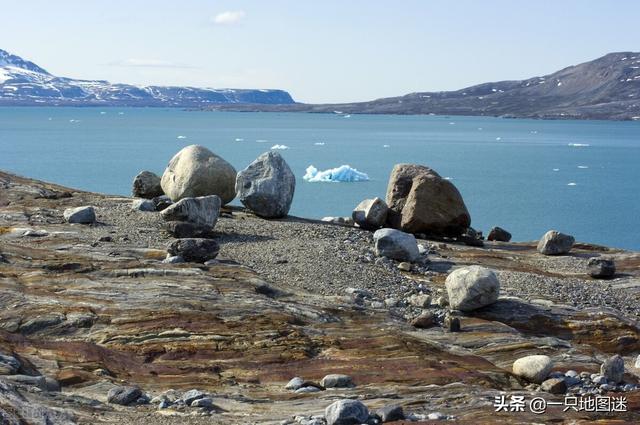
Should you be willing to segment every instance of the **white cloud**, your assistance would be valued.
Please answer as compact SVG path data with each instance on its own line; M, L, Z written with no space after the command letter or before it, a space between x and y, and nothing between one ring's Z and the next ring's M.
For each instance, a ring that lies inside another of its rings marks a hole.
M241 10L235 11L225 11L214 16L212 20L215 24L222 25L231 25L236 24L245 17L245 12Z
M190 66L186 65L163 60L152 59L134 58L130 58L113 62L108 65L112 66L131 67L160 68L193 68Z

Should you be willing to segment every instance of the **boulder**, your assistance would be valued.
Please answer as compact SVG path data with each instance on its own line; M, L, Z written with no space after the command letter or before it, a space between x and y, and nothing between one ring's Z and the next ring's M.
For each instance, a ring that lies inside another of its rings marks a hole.
M164 223L162 227L172 236L176 238L213 238L215 234L212 227L192 223L184 221L171 221Z
M354 386L351 376L340 374L329 374L322 378L320 384L325 388L346 388Z
M185 404L189 406L195 401L207 397L207 394L201 391L196 389L193 389L186 392L182 395L181 400L183 400Z
M184 198L168 207L160 213L164 220L169 221L180 221L187 222L202 226L213 228L215 225L219 216L221 205L221 199L216 195L205 196L193 198L189 197Z
M402 406L396 405L392 405L390 406L386 406L381 408L376 411L376 413L380 419L383 423L396 421L403 420L405 417Z
M161 178L155 174L149 171L142 171L133 179L132 196L139 198L151 199L160 196L164 194L161 184Z
M286 162L278 152L270 151L261 155L246 168L238 173L235 184L235 190L242 204L260 217L269 218L278 218L285 217L288 213L293 200L296 185L295 176Z
M550 230L541 238L537 246L538 252L545 255L559 255L568 253L571 249L575 241L574 237L558 232L554 230Z
M412 233L424 233L431 236L443 236L456 237L462 234L471 224L471 218L460 193L453 184L428 167L411 164L398 164L393 167L387 190L386 201L389 208L388 217L388 222L391 227Z
M508 242L510 241L512 236L510 232L506 231L506 230L496 226L491 229L487 237L487 240L491 241Z
M146 212L152 212L156 211L156 207L155 203L151 200L147 199L135 199L132 201L131 208L132 210Z
M362 402L357 400L344 399L334 402L325 409L325 418L327 422L327 425L352 425L366 423L369 417L369 412L367 407Z
M374 234L375 248L377 256L382 256L401 261L415 262L420 256L416 240L413 235L395 229L385 228L377 230Z
M594 278L601 279L606 279L614 277L616 270L615 263L612 259L604 258L591 258L587 264L590 276Z
M164 195L153 198L152 201L153 201L155 205L156 211L162 211L170 206L173 202L168 196Z
M299 377L294 377L285 385L285 389L294 391L299 389L303 387L304 383L305 382L303 378Z
M188 262L192 262L203 263L216 257L219 251L219 245L214 239L194 238L184 238L182 239L177 239L169 244L167 250L171 256L179 256Z
M548 392L552 394L562 394L566 393L567 389L567 384L564 378L550 378L542 382L540 389L543 391Z
M495 273L491 270L487 268L479 266L468 266L454 271L447 276L445 283L451 308L455 310L468 311L474 310L493 303L497 301L500 289L500 283Z
M513 364L513 373L531 382L540 384L547 378L553 366L551 359L545 355L531 355L516 360Z
M135 387L129 386L119 386L113 388L108 392L107 399L108 403L121 405L126 406L130 405L137 401L142 395L141 389Z
M616 354L605 361L601 366L601 373L608 381L612 381L617 384L622 383L625 370L624 360L621 356Z
M373 199L366 199L359 203L353 211L352 214L353 221L361 228L369 230L374 230L384 227L387 219L388 208L386 203L380 198L377 197Z
M174 202L186 197L196 197L212 195L218 195L224 205L235 198L235 190L236 170L229 163L206 148L198 145L191 145L182 149L172 158L162 176L161 185L164 192Z
M63 215L66 221L70 223L90 224L96 222L96 216L94 208L91 206L81 206L81 207L65 209Z
M431 328L435 323L434 316L432 312L426 311L428 312L424 312L416 317L410 322L411 326L422 329Z

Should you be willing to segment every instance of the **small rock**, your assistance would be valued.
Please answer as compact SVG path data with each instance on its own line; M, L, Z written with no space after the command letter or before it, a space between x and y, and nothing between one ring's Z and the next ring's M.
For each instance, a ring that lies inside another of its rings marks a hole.
M350 217L334 217L328 216L330 217L322 217L321 221L339 225L348 226L353 226L354 224L353 219Z
M625 370L624 363L624 359L618 355L614 355L605 361L601 366L601 373L608 381L612 381L616 384L622 383Z
M367 230L375 230L384 226L387 218L388 207L382 199L377 197L373 199L367 199L360 202L353 211L352 216L354 222L360 227Z
M295 393L313 393L321 391L321 389L317 387L313 386L305 386L295 390Z
M132 193L134 197L150 199L164 194L160 183L161 179L156 174L149 171L142 171L134 178L132 188Z
M212 398L208 397L204 397L195 400L191 402L190 406L193 407L210 408L214 407L213 400Z
M405 417L402 406L396 405L386 406L381 408L376 411L376 413L380 418L383 423L387 422L391 422L405 419Z
M498 299L500 288L500 284L497 277L494 272L489 269L479 266L470 266L458 269L449 274L446 279L445 284L448 294L449 303L452 309L464 311L471 311L493 303Z
M401 261L415 262L419 257L419 253L416 240L413 235L394 229L385 228L376 231L373 236L375 241L375 248L377 256L382 256Z
M594 278L601 279L605 279L614 277L616 270L615 263L612 259L604 258L591 258L587 264L590 276Z
M183 263L185 262L184 258L178 255L174 256L168 255L167 256L163 261L162 259L162 263L167 264L178 264Z
M504 229L501 228L496 226L491 229L487 237L487 240L491 241L508 242L510 241L512 237L511 233L510 233Z
M376 309L380 309L385 307L385 305L383 302L377 301L372 301L370 305L372 308Z
M459 318L449 315L447 315L444 322L445 326L448 330L450 332L460 332L461 328L461 323Z
M397 267L399 270L408 272L411 271L412 266L411 263L405 262L401 262Z
M171 256L181 256L185 261L203 263L216 257L219 251L219 246L216 240L199 238L181 238L169 243L167 250Z
M329 374L322 378L320 384L325 388L345 388L354 386L352 379L348 375L338 374Z
M386 298L384 301L385 306L389 308L394 307L396 307L398 304L398 300L394 298ZM640 359L640 356L639 357Z
M565 374L566 377L577 377L580 375L574 370L568 370Z
M420 255L424 255L428 254L429 250L429 248L422 244L418 244L418 250Z
M152 212L156 211L156 207L155 203L151 200L147 199L134 199L131 205L131 209L134 210L145 212Z
M300 377L294 377L285 385L285 389L294 391L302 387L305 381Z
M192 198L186 197L168 207L161 212L161 215L165 221L182 221L213 228L218 220L221 206L221 201L219 197L215 195L205 196Z
M550 230L541 238L537 246L537 250L544 255L559 255L568 253L571 249L575 241L574 237L558 232L554 230Z
M328 425L346 425L361 424L367 422L369 415L368 408L361 402L357 400L350 400L347 399L334 402L325 409L325 417Z
M430 420L444 420L448 418L447 415L445 415L439 412L432 412L427 415L427 419Z
M449 306L449 302L447 298L443 296L436 298L435 304L441 307L447 307Z
M543 391L548 392L552 394L562 394L566 393L567 389L567 385L564 379L560 378L552 378L546 380L542 382L540 389Z
M176 238L213 238L215 234L211 226L196 224L184 221L170 221L163 224L163 228L172 236Z
M121 405L126 406L133 404L142 394L141 390L138 388L130 386L120 386L110 389L107 396L108 403Z
M430 306L431 304L431 296L426 294L414 294L407 299L407 301L410 305L421 308L426 308Z
M81 207L65 209L63 214L66 221L69 223L90 224L95 222L96 218L95 209L91 206L81 206Z
M553 367L553 363L549 357L545 355L531 355L516 360L513 364L513 373L531 382L540 384L546 379Z
M424 312L418 316L413 319L410 323L413 327L423 329L431 327L434 325L434 317L433 313L429 312Z
M0 354L0 375L11 375L15 373L20 369L21 365L20 361L15 358L15 357L7 355Z
M196 389L193 389L186 392L182 395L180 399L187 405L189 406L196 400L204 398L208 395L207 394L201 391Z
M153 198L152 201L154 202L156 211L162 211L167 208L173 204L173 202L168 196L164 195Z

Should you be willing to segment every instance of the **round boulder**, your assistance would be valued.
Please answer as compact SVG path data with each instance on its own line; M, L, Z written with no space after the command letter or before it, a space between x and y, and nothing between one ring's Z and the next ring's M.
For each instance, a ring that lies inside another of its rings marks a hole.
M236 171L232 165L206 148L198 145L191 145L182 149L172 158L162 176L161 181L161 186L165 194L174 202L186 197L195 197L213 195L219 196L224 204L230 202L235 196L235 189Z
M513 373L531 382L540 384L547 378L553 366L552 360L547 355L531 355L516 360L513 364Z
M325 409L325 417L328 425L353 425L366 423L369 417L369 412L367 407L362 402L357 400L344 399L334 402Z
M420 256L416 239L412 234L407 233L394 229L385 228L377 230L374 234L375 247L376 255L386 257L400 261L415 262Z
M468 311L474 310L493 303L497 301L500 289L500 284L498 279L494 272L487 268L479 266L470 266L458 269L449 274L445 282L451 308L455 310Z
M164 193L161 184L161 180L159 176L149 171L142 171L133 179L132 196L139 198L151 199L158 196L162 196Z
M242 204L257 215L266 218L278 218L285 217L288 213L293 200L296 185L295 176L286 162L278 152L270 151L261 155L246 168L238 173L235 184L235 190Z
M412 233L422 233L432 236L443 236L456 237L462 235L471 223L471 218L461 195L455 186L449 181L443 178L435 171L425 166L410 164L397 164L393 168L388 185L386 197L386 202L389 208L388 222L391 227Z
M615 263L612 259L604 258L591 258L587 264L590 276L597 279L606 279L614 277L616 270Z
M541 238L537 246L537 251L544 255L560 255L568 253L571 249L575 241L574 236L567 235L554 230L550 230Z
M377 197L373 199L366 199L359 203L357 207L353 210L352 217L354 222L361 228L369 230L375 230L384 226L387 219L388 208L385 202Z

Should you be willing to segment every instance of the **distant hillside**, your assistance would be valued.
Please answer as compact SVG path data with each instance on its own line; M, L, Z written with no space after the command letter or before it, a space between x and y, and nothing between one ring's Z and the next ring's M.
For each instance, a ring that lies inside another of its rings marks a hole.
M282 107L278 106L247 105L226 107L212 107L215 109L322 112L340 111L344 113L470 115L567 119L610 119L619 120L640 119L640 53L623 52L612 53L595 60L566 68L553 74L516 81L506 81L482 84L455 91L441 92L422 92L358 103L313 105L299 104Z
M59 106L153 106L176 107L201 107L214 104L245 103L260 104L294 104L293 100L288 92L281 90L236 89L216 89L184 87L151 86L141 87L124 84L114 84L101 80L76 80L52 75L44 69L33 63L0 49L0 106L23 106L36 105Z

